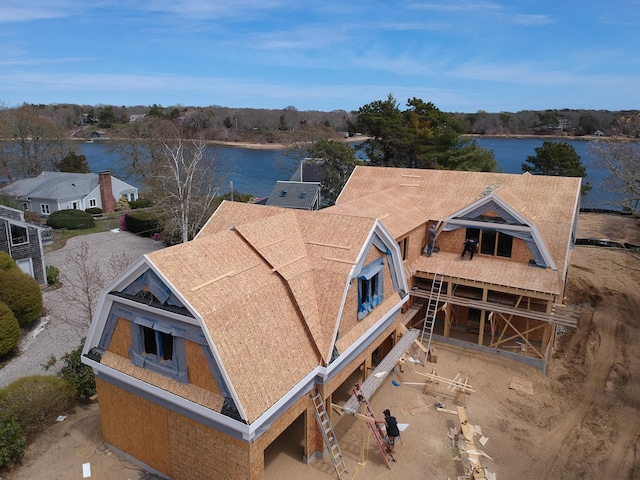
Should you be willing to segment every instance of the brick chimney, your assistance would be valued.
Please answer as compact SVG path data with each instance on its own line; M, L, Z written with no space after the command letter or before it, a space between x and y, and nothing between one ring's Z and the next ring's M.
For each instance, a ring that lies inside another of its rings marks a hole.
M99 173L99 179L100 193L103 213L110 213L115 211L116 201L113 195L112 190L112 184L110 171L103 171Z

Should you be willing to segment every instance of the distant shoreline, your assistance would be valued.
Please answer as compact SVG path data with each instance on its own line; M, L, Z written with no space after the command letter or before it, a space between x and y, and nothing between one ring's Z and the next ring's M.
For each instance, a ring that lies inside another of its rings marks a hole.
M590 141L605 138L612 138L590 135L579 136L559 135L512 134L465 134L460 136L472 139L483 138L489 139L493 138L500 139L530 139L560 141L565 140L579 140ZM231 141L207 140L206 144L223 147L256 150L285 150L289 148L287 144L279 143L259 143ZM123 141L126 139L120 138L86 139L69 138L74 141L92 143L116 141ZM364 142L372 138L368 136L356 136L337 140L350 144Z
M278 143L255 143L247 142L229 141L207 140L205 144L223 147L248 149L257 150L284 150L288 148L288 144ZM91 139L69 138L69 140L85 143L103 143L123 141L128 140L123 138L111 138ZM347 143L356 143L363 142L371 138L364 135L335 140Z
M238 148L261 150L283 150L288 148L287 144L275 143L257 143L245 142L223 141L208 141L209 144L227 147ZM346 143L354 143L363 142L369 139L371 137L361 136L352 137L336 140Z
M462 137L479 138L488 138L511 139L539 139L543 140L547 139L554 140L584 140L589 141L606 138L614 138L612 137L607 137L591 135L584 135L580 136L570 135L547 135L525 134L463 134Z
M503 134L505 135L493 134L489 135L485 134L465 134L461 136L474 139L477 138L517 139L563 140L579 140L590 141L605 138L599 136L589 135L579 136L557 135L514 134ZM272 143L256 143L244 142L222 141L210 141L208 143L225 147L250 149L261 150L283 150L288 148L286 144ZM339 140L347 143L357 143L366 141L371 138L367 136L359 136L355 137L351 137Z

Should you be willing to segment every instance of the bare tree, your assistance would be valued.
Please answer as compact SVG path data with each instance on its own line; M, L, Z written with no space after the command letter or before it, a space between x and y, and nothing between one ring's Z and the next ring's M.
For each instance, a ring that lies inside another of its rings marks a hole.
M152 185L156 197L161 199L158 206L163 212L165 221L165 232L179 231L182 244L194 236L210 214L213 202L225 182L227 175L218 168L217 158L209 156L211 152L204 141L187 141L179 138L174 141L166 141L162 143L163 153L159 161L152 165Z
M640 197L640 112L632 116L619 118L616 135L612 137L605 137L589 142L588 151L595 161L609 172L609 176L606 181L606 185L609 191L615 193L621 199L612 203L629 212L636 217L640 216L638 208Z
M6 116L4 137L12 139L3 146L2 161L4 172L11 181L15 178L38 176L43 170L55 169L55 164L69 152L63 141L63 136L61 132L51 120L42 115L32 107L24 106Z
M63 286L60 292L62 298L71 306L75 307L80 314L80 320L81 326L86 327L92 318L101 290L130 264L132 260L124 251L118 254L112 254L105 263L91 254L90 247L86 241L82 241L78 246L65 256L65 268L60 272Z

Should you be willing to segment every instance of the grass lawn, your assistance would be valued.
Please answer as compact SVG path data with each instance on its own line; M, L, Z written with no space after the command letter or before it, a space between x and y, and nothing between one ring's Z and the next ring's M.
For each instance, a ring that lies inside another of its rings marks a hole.
M119 228L118 218L114 216L96 218L94 227L86 229L76 229L72 230L64 229L57 229L53 231L53 244L44 247L44 252L46 253L63 248L68 239L77 236L105 232L115 228Z

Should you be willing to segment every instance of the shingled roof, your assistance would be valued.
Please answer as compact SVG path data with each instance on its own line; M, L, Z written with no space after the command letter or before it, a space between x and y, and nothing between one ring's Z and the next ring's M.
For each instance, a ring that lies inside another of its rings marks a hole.
M335 205L328 210L337 213L380 218L392 235L397 238L430 220L446 221L488 195L505 204L536 228L558 271L565 272L568 266L570 244L578 210L581 178L496 173L392 168L380 168L365 166L357 166L340 195ZM545 275L544 270L536 271L528 268L528 276ZM559 288L555 279L550 290L555 292Z
M375 219L336 214L285 209L230 202L224 202L193 241L147 254L148 261L193 312L202 319L211 342L224 367L249 422L253 421L273 405L317 366L328 364L350 274L362 254L362 250L376 224ZM373 316L361 325L376 321Z

